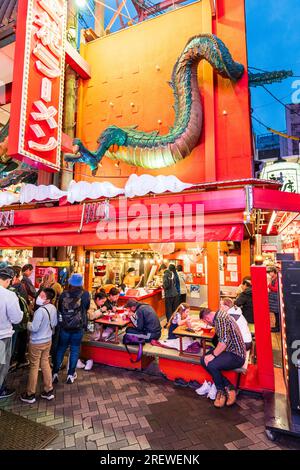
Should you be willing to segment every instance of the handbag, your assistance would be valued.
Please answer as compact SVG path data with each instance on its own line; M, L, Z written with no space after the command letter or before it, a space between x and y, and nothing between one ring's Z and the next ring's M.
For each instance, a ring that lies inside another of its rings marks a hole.
M125 333L124 337L123 338L123 343L129 355L131 363L136 363L140 361L142 357L143 347L146 341L144 340L148 337L144 335L135 334L131 333ZM129 350L128 345L137 345L139 346L137 355L136 359L133 359Z
M200 345L198 341L196 341L189 345L184 351L184 352L193 354L197 354L200 353L201 349Z

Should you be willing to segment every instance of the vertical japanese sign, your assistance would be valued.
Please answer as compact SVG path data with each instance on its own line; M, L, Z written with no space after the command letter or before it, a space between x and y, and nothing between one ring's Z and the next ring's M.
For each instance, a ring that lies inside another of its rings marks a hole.
M65 40L67 9L67 2L63 0L23 0L18 2L18 9L16 42L12 96L8 154L33 166L49 171L57 171L60 166L64 80L65 52Z

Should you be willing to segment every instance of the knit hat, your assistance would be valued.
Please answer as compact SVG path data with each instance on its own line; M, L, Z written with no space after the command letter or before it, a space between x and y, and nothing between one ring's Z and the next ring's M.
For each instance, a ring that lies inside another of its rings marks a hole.
M15 275L15 274L14 270L10 267L5 267L0 269L0 276L7 279L13 279Z
M77 273L73 273L69 279L69 285L72 286L77 287L81 287L83 284L83 278L82 274Z

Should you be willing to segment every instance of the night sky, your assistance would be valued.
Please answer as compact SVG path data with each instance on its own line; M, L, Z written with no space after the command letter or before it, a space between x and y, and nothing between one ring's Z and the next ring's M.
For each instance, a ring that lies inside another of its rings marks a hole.
M248 60L249 66L260 68L264 70L270 70L291 69L298 78L290 78L279 84L267 85L267 88L283 102L287 104L292 102L292 94L296 91L292 87L293 82L299 81L296 85L300 89L300 0L246 0L247 37L248 45ZM285 130L284 107L273 99L267 92L260 88L251 88L253 115L269 126L278 130ZM254 122L254 128L257 133L266 133L266 129ZM297 97L300 98L300 92Z

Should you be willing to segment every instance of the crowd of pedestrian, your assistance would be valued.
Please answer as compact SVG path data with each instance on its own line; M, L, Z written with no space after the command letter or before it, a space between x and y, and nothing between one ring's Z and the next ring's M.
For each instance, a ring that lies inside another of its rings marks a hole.
M51 401L55 397L54 386L60 379L60 373L67 350L70 350L67 368L67 384L73 384L77 377L76 368L81 366L90 371L92 364L91 359L86 365L79 359L81 343L89 321L93 322L108 312L116 314L120 290L114 286L107 291L103 288L98 289L92 301L89 292L83 288L83 275L74 272L69 279L68 287L64 290L56 280L53 270L49 268L37 290L30 279L34 268L30 263L22 267L16 266L3 266L0 270L0 399L12 396L15 392L7 387L6 380L10 368L30 367L26 389L19 398L26 403L36 402L36 393L39 369L43 377L43 390L40 397ZM251 349L254 322L251 279L248 275L242 281L239 294L235 300L229 298L221 299L219 311L212 311L206 308L201 310L199 318L215 328L216 336L213 342L215 347L201 361L202 366L211 374L213 381L210 385L210 394L215 397L215 406L222 407L225 403L229 406L235 402L235 389L220 371L241 367L245 361L247 351ZM164 293L168 333L168 342L177 338L173 331L180 325L192 326L190 307L186 302L187 291L182 267L170 263L168 267L164 264L160 268ZM161 323L155 311L150 305L131 299L125 305L131 324L126 331L127 337L135 337L144 342L158 341L161 336ZM269 270L269 286L270 307L276 318L275 332L279 327L278 283L276 268ZM100 334L96 324L91 339L98 341ZM108 326L101 336L108 338L113 331ZM204 384L198 394L208 393L207 384Z

